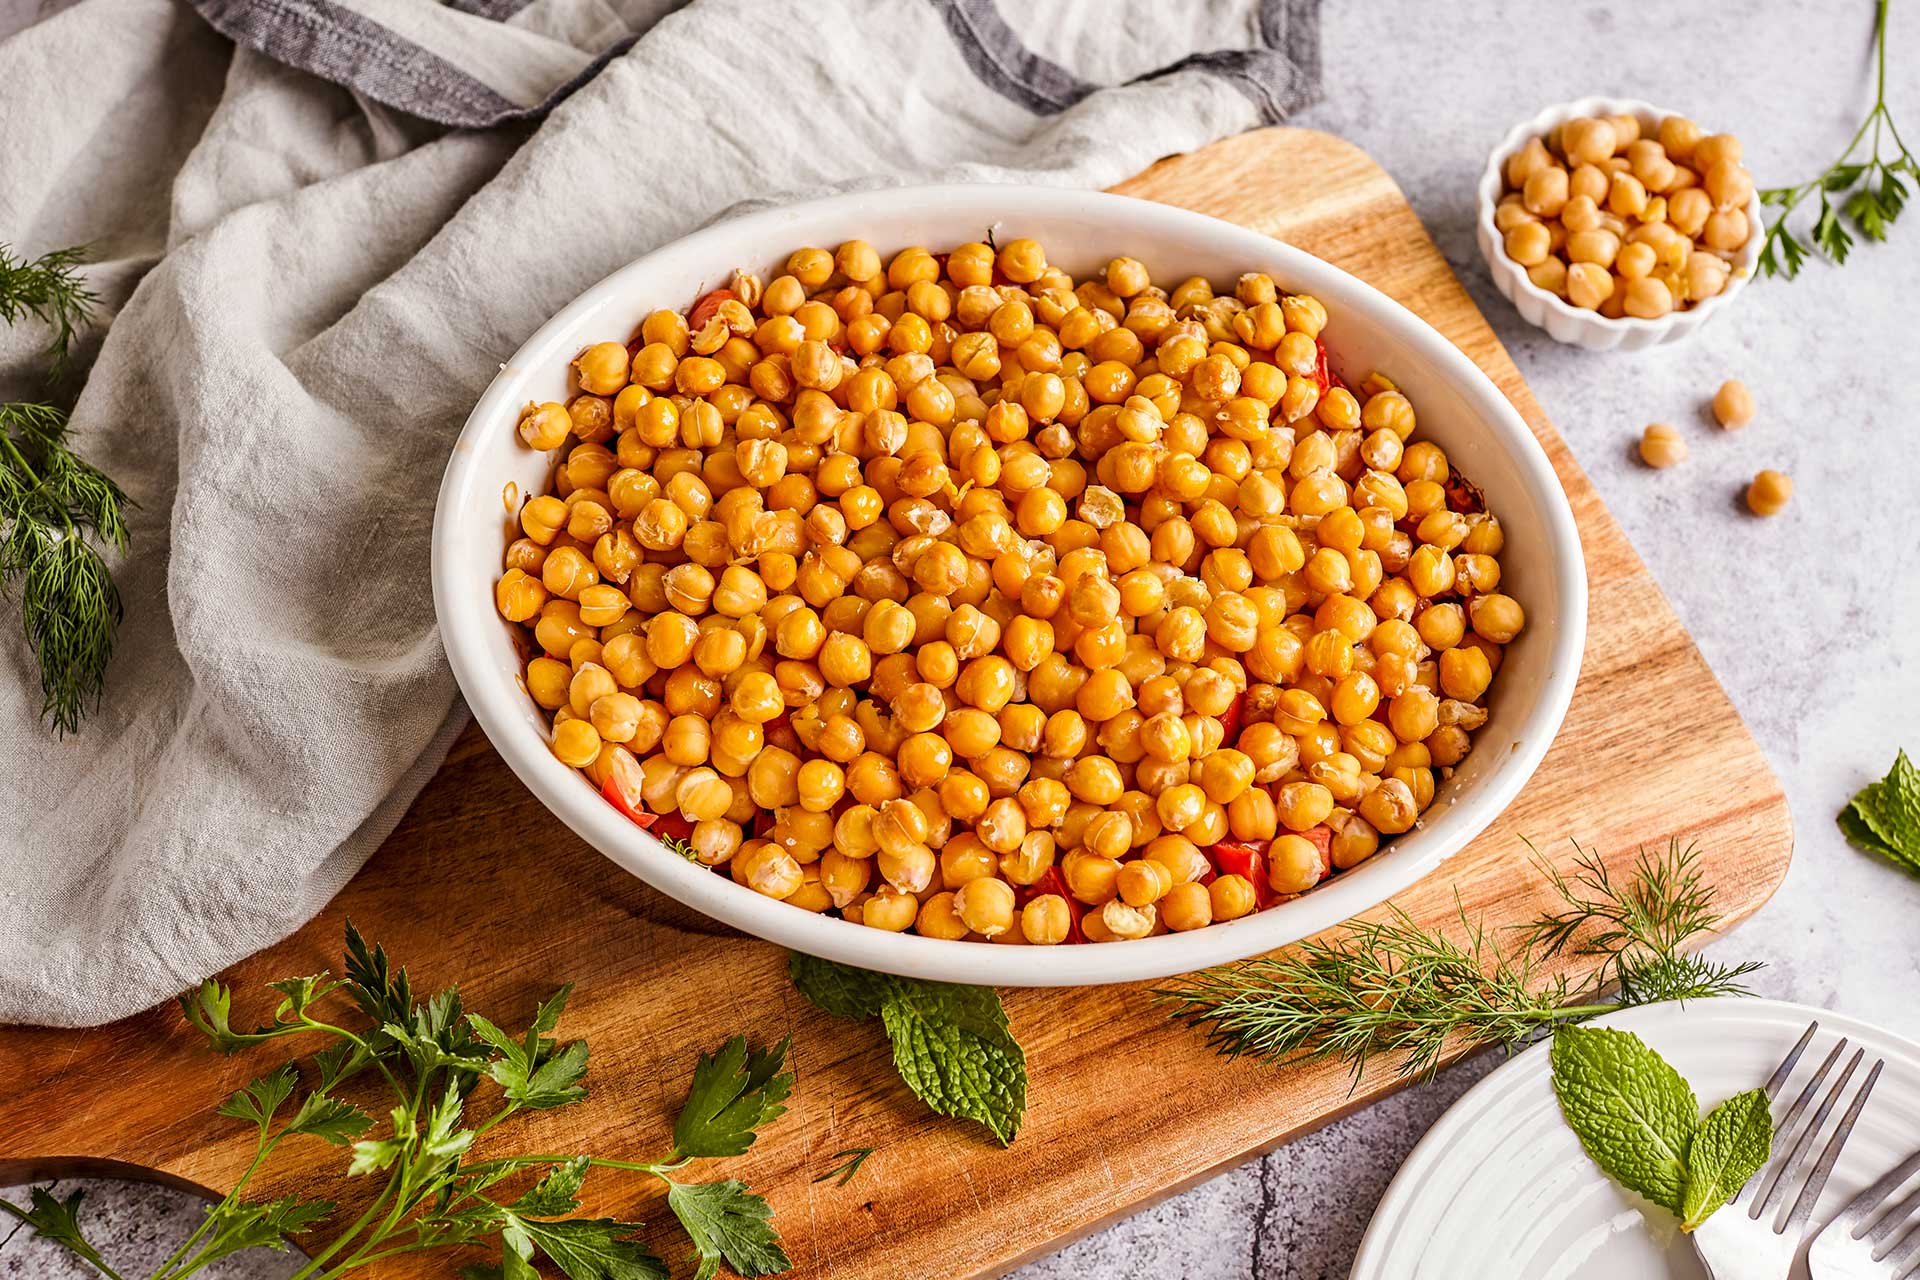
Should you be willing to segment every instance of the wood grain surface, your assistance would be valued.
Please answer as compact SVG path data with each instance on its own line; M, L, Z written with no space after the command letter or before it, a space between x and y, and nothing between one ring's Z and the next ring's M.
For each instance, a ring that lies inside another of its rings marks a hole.
M1007 1004L1032 1070L1030 1116L1015 1146L1003 1151L975 1126L933 1117L897 1082L879 1027L839 1023L807 1007L784 978L784 952L696 917L622 872L575 837L518 783L476 728L469 728L393 836L318 920L226 974L253 1017L271 1014L260 983L338 965L345 918L411 965L417 989L461 981L469 1005L512 1027L563 980L578 984L561 1032L591 1040L593 1097L585 1104L512 1122L488 1139L492 1152L573 1150L638 1160L662 1153L696 1053L739 1031L768 1042L791 1032L799 1080L791 1109L746 1156L696 1176L741 1176L768 1196L799 1278L966 1277L995 1274L1373 1101L1396 1086L1380 1073L1354 1087L1338 1066L1277 1068L1222 1060L1156 1010L1140 987L1010 991ZM1782 790L1706 664L1392 180L1357 148L1323 133L1269 128L1164 161L1116 190L1205 212L1288 240L1366 279L1434 324L1491 375L1539 436L1570 498L1584 539L1591 594L1590 638L1579 687L1559 739L1519 801L1476 842L1395 902L1421 921L1443 923L1456 900L1491 927L1530 918L1545 901L1543 879L1524 857L1523 836L1564 862L1572 836L1621 863L1684 820L1730 920L1751 914L1785 875L1793 834ZM97 1030L0 1032L0 1181L123 1160L173 1181L225 1189L251 1155L245 1126L212 1115L223 1095L278 1060L271 1049L219 1060L169 1005ZM598 1173L587 1183L589 1209L646 1219L665 1257L687 1252L652 1187L638 1176ZM309 1141L290 1145L260 1191L342 1197L342 1153ZM878 1148L848 1187L813 1183L839 1149ZM452 1260L430 1253L381 1265L382 1277L448 1276Z

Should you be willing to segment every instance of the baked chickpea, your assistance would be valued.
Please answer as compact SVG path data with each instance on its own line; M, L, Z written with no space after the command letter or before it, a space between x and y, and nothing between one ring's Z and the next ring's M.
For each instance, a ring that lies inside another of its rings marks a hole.
M1737 380L1727 380L1716 392L1712 401L1713 414L1721 427L1730 430L1742 428L1750 424L1755 412L1752 396L1744 384Z
M1765 517L1776 515L1786 508L1792 494L1792 480L1785 472L1769 469L1758 472L1746 491L1747 505L1754 514Z
M1432 803L1435 768L1465 758L1504 644L1524 621L1500 587L1498 521L1456 503L1446 455L1416 435L1413 405L1380 374L1325 386L1327 308L1251 272L1224 293L1197 277L1167 294L1132 257L1077 285L1032 240L880 255L865 241L794 250L769 284L743 276L699 327L666 309L647 316L634 354L612 341L582 351L577 396L520 414L528 447L567 450L550 492L527 501L494 591L497 610L533 635L526 689L552 718L555 755L652 811L687 817L698 859L764 894L884 930L1056 945L1203 927L1252 912L1271 886L1212 872L1203 849L1225 839L1298 841L1343 868L1369 856L1400 813ZM1610 117L1575 131L1590 160L1534 143L1510 170L1498 228L1531 253L1534 282L1571 298L1618 279L1602 262L1664 284L1680 306L1723 284L1713 254L1682 255L1666 204L1730 235L1738 148L1709 144L1716 179L1662 183L1635 122ZM748 838L756 811L773 824Z
M1652 423L1644 429L1638 448L1641 459L1649 466L1658 469L1668 468L1685 461L1688 456L1688 449L1684 440L1675 428L1665 423Z

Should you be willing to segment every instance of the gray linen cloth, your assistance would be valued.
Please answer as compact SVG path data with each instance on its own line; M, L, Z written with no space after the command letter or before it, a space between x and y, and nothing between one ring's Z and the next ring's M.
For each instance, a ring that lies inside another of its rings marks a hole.
M138 1011L284 936L320 910L394 827L466 719L437 637L428 581L428 538L440 472L463 417L503 360L552 312L610 270L743 204L838 187L944 180L1107 186L1164 157L1282 117L1317 92L1317 0L1123 0L1030 4L1006 0L452 0L88 0L46 13L0 43L0 239L29 254L80 242L94 247L88 275L105 300L73 438L135 498L132 550L115 571L128 605L103 704L77 735L56 741L40 722L37 675L12 605L0 610L0 769L0 1021L84 1026ZM46 335L27 326L0 333L0 396L31 395Z

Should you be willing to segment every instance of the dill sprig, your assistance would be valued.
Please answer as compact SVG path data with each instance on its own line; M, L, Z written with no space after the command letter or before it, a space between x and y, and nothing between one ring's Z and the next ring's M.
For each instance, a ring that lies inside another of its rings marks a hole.
M67 416L54 405L0 402L0 585L19 586L23 626L41 672L43 714L61 735L75 730L102 693L116 628L124 613L121 598L96 540L117 551L124 551L129 540L123 512L129 500L112 479L71 451L66 442Z
M1721 966L1679 950L1718 923L1693 848L1674 842L1657 854L1641 850L1632 884L1618 884L1595 854L1581 850L1571 877L1539 860L1559 901L1557 909L1518 929L1520 947L1504 952L1461 908L1459 938L1420 925L1396 907L1382 920L1356 922L1335 939L1310 941L1291 950L1193 974L1153 993L1174 1018L1205 1032L1208 1043L1226 1056L1252 1055L1278 1064L1335 1058L1349 1066L1356 1082L1375 1057L1394 1058L1401 1077L1430 1077L1450 1049L1517 1044L1555 1026L1641 1003L1747 993L1740 981L1758 965ZM1539 964L1559 954L1606 957L1592 987L1577 992L1563 974L1541 975Z
M1762 203L1780 210L1767 228L1759 261L1760 274L1795 278L1807 258L1808 248L1787 228L1788 219L1806 196L1818 194L1818 212L1809 234L1815 250L1837 265L1843 265L1854 243L1841 214L1869 239L1883 242L1910 195L1901 175L1920 179L1920 165L1900 137L1886 101L1886 32L1889 0L1878 0L1875 19L1876 101L1838 160L1816 177L1799 185L1764 189L1759 193ZM1870 131L1872 136L1866 159L1857 161L1852 157ZM1881 158L1883 137L1898 151L1890 160Z
M0 321L12 325L28 314L37 318L54 330L47 352L50 384L57 384L69 370L72 343L88 322L98 298L76 271L88 252L84 245L51 251L36 259L14 256L10 245L0 241Z

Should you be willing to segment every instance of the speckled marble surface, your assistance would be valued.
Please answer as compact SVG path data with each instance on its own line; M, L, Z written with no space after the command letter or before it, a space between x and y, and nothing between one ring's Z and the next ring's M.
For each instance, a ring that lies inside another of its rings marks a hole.
M1815 264L1795 284L1761 283L1693 342L1635 355L1593 355L1561 347L1523 323L1493 289L1473 247L1473 189L1489 149L1511 124L1550 103L1598 91L1638 96L1740 134L1763 186L1811 176L1834 158L1868 105L1871 0L1831 4L1812 25L1805 5L1751 1L1644 16L1590 0L1544 9L1515 2L1434 6L1411 0L1329 4L1324 19L1325 100L1297 120L1359 142L1396 177L1622 524L1786 783L1798 830L1795 864L1776 898L1717 950L1768 962L1755 984L1763 994L1840 1008L1918 1037L1920 885L1844 845L1831 819L1853 790L1884 771L1898 746L1920 746L1920 540L1912 516L1910 451L1920 406L1913 337L1920 286L1920 227L1900 226L1892 245L1864 248L1844 271ZM1344 1277L1370 1212L1406 1153L1450 1102L1498 1062L1484 1057L1179 1196L1016 1273L1024 1280L1190 1276L1290 1280ZM91 1189L90 1213L109 1255L140 1275L139 1259L163 1256L194 1216L192 1205L159 1190L104 1182ZM1920 28L1897 11L1889 95L1920 126ZM1757 468L1784 468L1798 486L1790 512L1769 522L1742 515L1737 495ZM1745 379L1760 406L1756 424L1736 436L1719 433L1704 416L1704 401L1724 377ZM1656 475L1638 464L1631 448L1646 421L1679 425L1693 450L1687 465ZM0 1278L81 1275L67 1260L18 1236L0 1246ZM261 1253L205 1273L230 1280L276 1280L292 1270L287 1256Z

